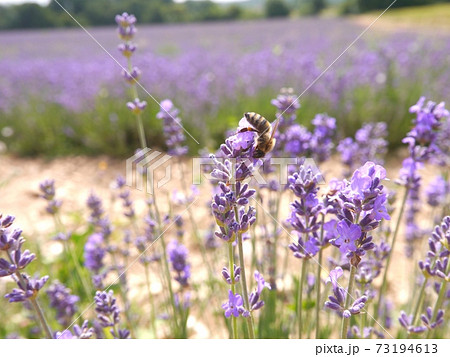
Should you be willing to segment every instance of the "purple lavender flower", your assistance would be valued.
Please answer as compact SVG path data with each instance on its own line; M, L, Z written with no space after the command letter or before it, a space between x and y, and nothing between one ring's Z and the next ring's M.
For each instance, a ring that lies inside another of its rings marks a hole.
M449 182L445 180L442 176L436 176L434 180L430 183L428 187L426 188L425 193L427 197L427 203L432 207L437 207L443 205L448 201L450 192L450 186Z
M318 200L317 195L319 189L318 184L319 175L315 175L310 168L306 168L301 165L299 173L295 173L288 178L289 186L292 191L298 199L291 204L291 214L287 221L290 223L298 237L297 243L290 244L289 248L294 252L294 256L301 259L310 259L319 252L322 242L319 241L318 232L320 228L319 218L322 208L322 203Z
M90 215L89 222L95 224L99 221L104 213L104 212L101 199L96 195L93 193L91 193L88 198L87 201L87 205L90 210L91 210Z
M14 288L11 293L4 295L10 302L23 302L29 299L35 299L38 293L43 287L47 281L49 277L45 276L41 278L32 278L23 272L21 275L22 279L17 281L16 282L19 288L19 289Z
M50 306L56 311L56 316L59 323L64 326L69 325L74 315L78 311L78 307L76 305L80 300L78 296L71 294L71 290L62 284L58 282L54 282L49 287L46 292L50 302Z
M290 123L285 124L291 124L295 119L295 115L292 119L292 115L300 108L300 104L292 88L282 88L277 98L272 100L271 104L275 106L280 116L282 115L287 116L291 116L289 119Z
M47 205L46 210L49 214L55 215L58 211L62 204L62 200L56 200L55 197L55 189L54 185L55 181L53 180L45 180L39 184L39 187L42 193L40 196L41 197L47 201Z
M92 273L92 279L95 287L100 289L103 285L103 281L104 275L101 271L104 266L104 259L106 252L104 240L103 235L99 233L94 233L88 237L87 241L84 247L84 264Z
M249 297L250 311L254 311L259 309L264 306L264 301L260 299L262 292L265 288L271 289L271 288L270 284L266 282L262 275L257 271L255 271L254 276L257 283L257 285L256 290L251 293Z
M326 281L326 283L331 282L333 289L333 295L328 296L328 301L325 302L325 307L326 307L337 312L340 317L349 318L353 315L359 314L363 310L368 299L367 296L363 295L357 298L351 305L348 309L345 309L345 300L347 293L345 289L339 286L338 279L343 275L343 271L341 267L337 267L330 272L329 276Z
M134 101L130 102L128 102L126 106L133 114L137 115L141 113L146 107L147 106L147 102L145 101L141 101L137 98L135 98Z
M225 281L230 285L232 285L233 284L229 270L226 266L222 270L222 276ZM241 270L239 266L236 266L234 263L234 283L236 283L240 281L240 274Z
M133 55L137 48L135 44L131 43L123 43L118 45L118 49L122 54L124 57L129 58Z
M216 236L225 241L232 242L235 240L237 232L243 233L247 231L250 226L256 221L255 211L253 207L249 207L246 211L244 205L248 205L249 199L254 195L255 190L249 188L249 184L242 184L239 180L235 186L235 191L231 190L231 188L221 181L219 184L220 192L214 196L211 206L216 222L219 226L219 231L215 232ZM239 224L236 220L234 209L235 204L239 206L238 211L240 219ZM225 174L225 170L221 171ZM227 176L231 179L231 175ZM220 162L218 165L222 165Z
M431 236L428 241L428 250L426 259L419 261L418 265L425 277L431 277L431 276L442 279L446 281L450 280L450 275L448 267L450 253L449 249L450 245L450 216L446 216L442 221L441 225L436 226Z
M348 252L355 252L357 248L355 243L361 236L362 231L359 225L351 223L347 220L343 220L338 223L337 226L338 237L335 239L334 244L339 247L342 254L346 254Z
M400 183L404 185L408 191L408 195L406 205L406 234L407 248L406 253L408 257L412 257L413 248L415 242L421 240L424 235L425 231L419 227L416 217L420 209L420 199L421 177L418 171L422 164L430 159L433 161L442 161L442 157L445 156L445 146L440 145L441 141L438 141L438 135L441 122L449 121L449 112L446 110L443 102L439 104L429 101L425 104L425 98L421 97L417 103L409 109L411 113L416 113L416 117L413 123L413 129L408 132L402 143L408 144L409 150L409 157L403 161L403 167L400 173Z
M103 236L106 240L112 232L112 227L111 223L108 218L105 214L103 207L102 201L98 196L91 192L87 200L87 205L90 210L90 215L88 219L89 222L94 225L95 228L102 233Z
M76 324L73 326L73 334L70 330L66 330L62 332L56 332L55 337L57 339L87 339L91 338L94 332L93 328L88 326L90 321L86 320L85 320L81 326L80 326Z
M312 139L312 134L304 127L298 124L294 124L289 127L286 131L285 138L286 136L286 144L283 150L291 156L296 157L307 156L310 148L310 143Z
M401 311L400 316L398 319L401 326L405 328L409 334L420 334L426 331L428 327L422 326L413 326L412 324L413 316L411 315L408 316L404 311Z
M433 321L433 311L431 307L427 307L426 310L425 314L421 314L421 319L427 329L432 330L439 326L443 324L444 320L444 310L440 309L437 313Z
M85 266L94 273L98 273L103 266L103 259L105 255L104 242L103 236L98 233L94 233L88 237L87 241L84 248L84 252Z
M160 104L160 110L158 114L157 113L157 118L163 120L163 129L167 147L169 155L176 156L182 156L187 154L188 150L187 146L185 146L185 137L179 116L179 111L169 99L165 99Z
M94 300L96 305L95 310L98 313L97 318L102 326L105 327L113 326L119 323L120 319L119 317L120 311L117 305L112 290L108 292L102 291L104 292L97 291Z
M359 327L355 325L354 325L349 329L347 338L359 338L368 339L374 330L372 327L364 327L362 334Z
M364 166L354 172L351 181L344 180L344 185L339 194L339 204L340 208L337 208L337 216L340 221L336 228L336 237L330 241L340 248L341 252L349 258L355 267L359 264L361 257L365 255L367 251L374 249L375 245L372 241L372 237L368 233L378 227L381 220L390 218L387 212L387 197L381 184L381 180L385 179L386 173L384 168L371 162L367 162Z
M275 139L277 140L277 144L270 155L278 157L289 144L292 133L292 129L291 129L296 118L296 111L300 108L300 104L292 88L282 88L277 98L272 100L271 102L277 109L276 117L279 122L277 131L275 133Z
M387 125L383 122L379 122L377 123L370 123L366 124L355 133L355 140L349 137L341 140L337 148L338 152L340 152L343 163L347 166L350 172L354 170L357 166L363 165L367 160L382 165L384 162L384 156L387 151L387 147L388 143L386 139L387 135Z
M142 73L140 69L138 67L134 66L130 71L124 70L122 70L122 76L126 82L130 85L133 85L140 80Z
M118 306L112 290L108 292L104 291L97 291L94 300L96 306L95 310L97 313L97 319L101 326L105 328L108 327L112 327L110 331L115 338L123 339L128 338L129 334L128 330L117 329L120 322L120 310Z
M214 250L219 247L219 243L215 237L214 229L215 225L213 225L205 232L204 241L204 242L206 249L210 250Z
M66 330L62 332L56 332L55 337L57 339L76 339L76 338L72 333L70 330Z
M125 12L121 15L119 15L119 14L115 16L115 20L118 26L123 27L128 27L133 26L136 22L136 18L133 14L129 14L126 12Z
M135 212L133 206L133 202L130 197L131 193L130 190L125 187L125 181L123 177L119 176L118 178L117 176L114 186L116 188L119 190L119 197L122 201L122 207L125 209L124 214L127 217L131 219L135 217Z
M225 317L228 318L232 316L237 317L241 315L245 316L249 313L244 309L243 305L243 301L242 297L238 294L233 294L232 290L229 290L229 298L227 302L223 304L222 305L222 309L226 310L225 311Z
M186 247L177 241L174 240L169 243L167 247L167 251L169 256L169 260L172 266L172 269L176 274L175 280L179 282L182 287L188 287L188 280L190 277L190 264L187 263L187 259L188 251Z
M413 122L414 126L412 130L408 132L406 138L402 141L409 145L411 157L417 161L421 162L440 152L436 144L437 134L440 124L441 119L448 118L449 116L449 111L445 109L445 103L443 102L436 104L435 102L429 101L425 104L425 97L421 97L417 103L410 108L410 113L415 113L416 117Z
M25 241L25 240L22 236L22 229L15 229L11 231L10 227L16 218L12 216L7 216L2 219L2 215L0 213L0 251L6 251L8 259L0 258L0 277L10 276L26 268L36 257L34 253L32 253L28 250L22 251L22 247Z
M422 166L422 163L417 161L413 157L409 157L403 160L402 167L399 174L399 181L408 191L408 195L406 203L406 232L405 236L407 244L406 251L406 256L411 257L414 243L422 238L425 232L420 228L416 222L416 217L420 209L420 199L421 177L418 171Z
M314 131L312 132L311 139L310 144L309 142L311 156L318 162L323 162L327 160L330 156L334 145L332 140L335 134L336 128L336 119L328 116L327 114L317 114L312 121L314 127Z
M135 28L136 19L134 15L130 15L125 12L121 15L116 15L115 19L117 24L118 24L118 34L121 39L128 42L132 40L137 31L136 26Z

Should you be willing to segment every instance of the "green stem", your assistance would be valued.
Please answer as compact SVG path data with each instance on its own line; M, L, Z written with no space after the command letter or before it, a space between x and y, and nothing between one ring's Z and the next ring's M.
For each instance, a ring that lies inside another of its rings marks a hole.
M84 273L77 256L75 255L75 251L69 245L67 241L64 242L64 247L67 253L70 254L72 260L74 264L77 274L80 278L83 287L87 296L92 297L93 293L90 284L86 281Z
M121 273L120 272L118 268L118 264L116 256L114 252L112 252L111 255L113 262L114 266L116 267L116 271L120 282L119 287L119 292L121 296L123 303L125 307L124 312L131 338L135 339L135 335L134 328L130 314L130 309L131 305L128 299L127 292L123 290L127 288L127 281L126 277L125 272Z
M446 297L447 291L447 285L448 281L444 280L441 285L437 301L436 302L434 307L433 314L431 321L435 321L439 310L440 310L443 304ZM434 330L430 329L427 334L427 339L431 338L434 331ZM446 276L449 273L450 269L450 264L448 264L445 272Z
M119 333L118 335L117 325L113 322L112 322L113 324L112 328L114 332L114 336L117 336L112 338L119 339Z
M64 250L65 248L66 256L70 254L72 260L86 295L92 298L93 294L90 284L86 280L83 270L75 253L74 249L70 246L68 241L64 241L63 244ZM58 212L53 215L55 230L58 232L64 232L64 226Z
M208 275L210 280L213 280L212 269L211 265L208 259L206 250L199 233L198 227L191 208L191 204L187 208L188 213L195 239L197 244L199 248L204 262L208 270ZM180 159L178 162L181 175L180 179L182 184L182 188L186 197L187 197L188 192L184 178L186 177L184 172L184 168Z
M349 308L351 299L352 299L354 282L355 280L355 276L357 268L353 265L351 265L349 281L346 297L344 309L346 310ZM349 327L350 318L348 318L342 317L341 339L346 339L347 337L348 325Z
M229 264L229 267L231 279L231 289L234 295L236 292L235 282L234 267L234 254L233 245L232 243L228 243ZM233 339L237 339L237 319L233 314L232 319L232 337Z
M239 254L240 266L241 270L240 279L244 301L245 309L250 312L250 316L246 318L249 337L254 340L255 337L254 332L253 319L252 315L250 311L248 291L247 287L245 267L243 248L242 234L238 232L238 242Z
M377 302L375 306L374 317L374 321L376 321L378 317L379 313L379 308L381 304L382 298L386 291L388 271L390 266L391 258L394 252L394 249L400 226L405 206L406 201L409 193L409 189L405 187L405 192L402 201L394 232L391 245L391 249L389 254L387 258L386 264L383 276L382 284L381 284Z
M137 119L137 124L140 143L142 149L146 148L147 146L142 118L140 113L136 115ZM131 85L132 94L134 98L133 99L133 100L138 98L138 94L135 82L134 81ZM128 70L131 74L132 69L132 65L131 58L128 58Z
M301 339L303 330L302 332L303 321L302 317L303 305L303 288L304 282L306 275L307 260L303 258L301 273L298 288L298 304L297 308L298 326L298 338Z
M150 305L152 310L150 315L152 327L154 335L154 338L157 338L157 334L155 314L156 308L155 310L155 305L153 295L151 291L150 279L149 274L149 265L147 262L145 265L145 274L146 284L148 292Z
M41 324L46 334L49 339L53 339L52 333L43 313L36 296L36 298L30 298L30 301L36 313Z
M174 316L173 317L176 329L178 330L177 312L173 290L171 278L169 265L168 264L167 251L164 236L162 235L161 234L160 239L163 251L163 256L165 272L171 303Z
M315 329L315 338L319 340L320 332L320 313L321 307L320 303L321 297L321 273L322 263L323 245L318 253L317 270L316 282L317 286L316 295L316 299L315 320L316 324ZM324 225L325 215L322 215L321 229L320 234L320 240L321 244L323 243Z
M38 302L37 297L31 297L29 300L34 310L43 329L48 339L53 339L53 335L51 330L47 322L44 314ZM15 274L18 279L23 287L26 287L27 285L22 276L17 270ZM11 262L13 264L13 260L9 252L8 251L7 253Z
M444 281L441 285L440 292L433 311L433 316L431 321L434 321L436 318L437 314L443 303L444 302L447 290L447 281ZM427 339L431 338L431 336L434 331L430 329L427 334Z
M360 338L364 338L364 329L366 325L366 321L367 313L363 311L360 314L360 334L361 334ZM369 301L367 301L365 307L365 311L369 310L368 309ZM361 291L365 291L365 284L363 284L361 288ZM370 339L370 336L369 337Z
M280 207L280 202L281 202L279 193L276 196L276 206L274 214L273 231L273 243L271 247L271 264L272 266L270 270L271 272L270 280L272 289L276 287L277 269L277 253L278 237L277 233L278 223L277 225Z
M237 239L239 255L240 273L240 280L245 309L249 312L249 316L246 318L248 333L250 338L255 339L253 318L252 314L250 310L249 297L246 278L246 272L244 258L243 244L242 233L237 232ZM238 224L240 223L239 214L237 206L234 206L235 219ZM236 186L234 185L234 190L236 193Z
M419 297L418 297L416 305L414 309L413 317L412 321L412 325L415 325L416 322L418 317L418 314L421 308L423 301L425 290L428 280L428 278L425 278L425 279L420 290Z

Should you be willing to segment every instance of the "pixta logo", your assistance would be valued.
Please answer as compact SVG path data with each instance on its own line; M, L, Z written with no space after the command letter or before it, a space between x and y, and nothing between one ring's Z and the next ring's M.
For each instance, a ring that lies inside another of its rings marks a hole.
M126 184L131 187L135 187L137 190L144 191L144 180L145 182L145 189L148 194L153 194L154 191L155 175L156 170L162 166L172 158L170 155L148 148L144 148L136 152L136 154L126 160ZM156 186L158 189L169 182L171 178L171 165L165 165L165 175L157 181Z

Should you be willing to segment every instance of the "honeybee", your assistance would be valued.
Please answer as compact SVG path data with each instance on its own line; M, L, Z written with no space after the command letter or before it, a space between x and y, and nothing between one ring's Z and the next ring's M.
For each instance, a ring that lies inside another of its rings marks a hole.
M243 128L240 132L249 131L253 131L258 134L257 143L256 147L253 153L253 158L262 158L272 150L276 144L276 140L274 136L279 123L279 119L277 120L274 129L269 121L259 114L252 112L248 112L244 114L246 121L252 126L247 128Z

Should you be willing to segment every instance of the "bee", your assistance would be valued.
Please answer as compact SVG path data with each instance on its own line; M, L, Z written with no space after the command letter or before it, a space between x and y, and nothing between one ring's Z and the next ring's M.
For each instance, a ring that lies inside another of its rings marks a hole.
M269 121L259 114L252 112L248 112L243 115L251 126L251 127L240 130L240 132L250 131L254 131L258 134L256 147L253 153L253 158L262 158L272 150L276 144L276 140L274 136L279 123L279 119L277 120L274 129Z

